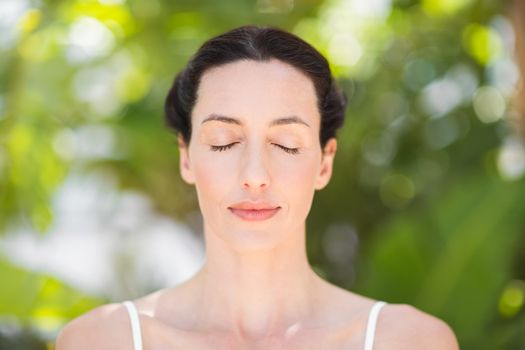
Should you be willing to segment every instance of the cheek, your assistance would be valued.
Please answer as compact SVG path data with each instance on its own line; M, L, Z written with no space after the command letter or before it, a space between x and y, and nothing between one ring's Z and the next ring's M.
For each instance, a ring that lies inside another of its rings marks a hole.
M296 205L300 205L302 211L309 209L315 190L315 180L317 172L319 168L314 157L302 159L301 161L293 161L283 162L277 171L279 178L279 185L283 190L288 199Z
M210 203L220 203L224 197L224 194L230 186L232 175L232 170L230 166L225 166L222 157L214 156L211 154L205 154L201 155L198 155L194 167L195 186L196 188L201 206ZM201 200L204 196L207 200Z
M285 161L280 163L277 168L277 172L279 177L284 181L287 186L298 187L302 188L307 187L309 183L312 183L315 170L314 162L310 160L306 161L306 160L295 161Z
M314 150L310 149L303 149L304 154L294 155L290 155L280 158L276 165L275 171L277 176L282 179L289 188L296 188L304 190L314 186L314 182L320 161L320 158Z

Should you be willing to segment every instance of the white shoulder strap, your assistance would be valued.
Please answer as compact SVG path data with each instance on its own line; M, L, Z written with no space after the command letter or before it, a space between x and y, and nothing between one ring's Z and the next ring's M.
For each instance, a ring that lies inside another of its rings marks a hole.
M130 318L133 338L134 350L142 350L142 342L140 326L139 318L137 310L135 306L132 302L128 300L123 302L127 309Z
M387 303L383 301L377 301L372 307L369 314L366 332L364 350L372 350L373 348L374 338L377 319L380 309Z

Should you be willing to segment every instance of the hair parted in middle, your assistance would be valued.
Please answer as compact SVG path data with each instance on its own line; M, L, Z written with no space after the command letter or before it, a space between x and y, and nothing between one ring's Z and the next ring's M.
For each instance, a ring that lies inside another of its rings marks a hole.
M206 41L191 58L187 64L176 76L165 100L165 124L183 137L184 144L189 145L192 130L191 119L191 114L197 99L197 92L202 75L208 69L241 60L253 60L259 62L265 62L272 59L276 59L291 65L311 79L315 88L318 110L321 117L319 140L322 150L330 138L336 137L336 131L343 126L348 100L344 91L338 87L332 74L327 59L311 45L294 34L276 27L267 26L245 25L230 30Z

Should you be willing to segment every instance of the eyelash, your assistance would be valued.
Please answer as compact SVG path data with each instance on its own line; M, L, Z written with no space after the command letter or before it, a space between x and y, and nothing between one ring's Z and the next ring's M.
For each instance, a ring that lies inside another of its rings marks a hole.
M216 146L212 145L210 146L212 151L222 151L230 148L234 146L237 143L232 143L227 145L221 146ZM285 152L293 154L297 154L299 153L299 149L297 148L289 148L276 144L272 144L284 150Z

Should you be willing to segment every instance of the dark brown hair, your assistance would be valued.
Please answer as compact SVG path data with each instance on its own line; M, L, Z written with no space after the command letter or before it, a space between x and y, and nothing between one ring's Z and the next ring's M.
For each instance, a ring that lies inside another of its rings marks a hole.
M252 25L245 25L231 30L212 38L205 42L191 58L184 69L177 74L165 100L165 121L167 126L182 136L184 141L187 146L191 138L191 113L195 105L198 86L202 75L208 69L243 59L249 59L261 62L274 58L291 65L303 72L311 79L315 87L318 108L321 119L319 140L322 149L330 138L335 137L337 129L343 126L347 102L347 96L336 84L330 70L329 64L325 57L309 44L297 36L282 29L274 27L264 27Z

